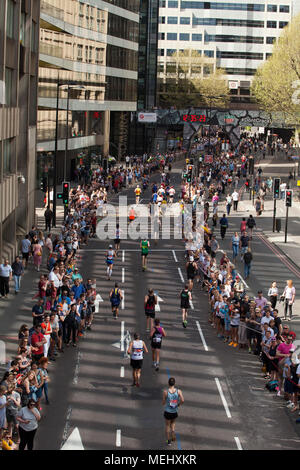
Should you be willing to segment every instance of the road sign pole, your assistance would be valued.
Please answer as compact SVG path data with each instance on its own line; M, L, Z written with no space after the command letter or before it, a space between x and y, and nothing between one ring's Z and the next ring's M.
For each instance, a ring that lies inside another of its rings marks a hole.
M276 218L276 203L277 199L275 197L274 199L274 203L273 218L273 232L275 232Z
M286 210L286 217L285 232L285 243L287 243L287 238L288 222L288 214L289 208L287 205Z

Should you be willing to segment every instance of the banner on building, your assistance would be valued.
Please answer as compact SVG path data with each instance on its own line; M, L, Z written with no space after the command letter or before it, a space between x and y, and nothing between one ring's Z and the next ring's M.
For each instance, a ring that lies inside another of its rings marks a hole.
M139 113L138 114L138 122L143 123L156 123L157 121L157 114L155 113L145 113L141 112Z

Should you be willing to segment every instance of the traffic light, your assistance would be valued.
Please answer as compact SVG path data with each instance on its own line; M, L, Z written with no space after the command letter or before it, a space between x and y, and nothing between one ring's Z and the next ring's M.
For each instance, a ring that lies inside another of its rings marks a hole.
M279 178L275 178L274 183L274 199L279 199L280 197L280 185L281 179Z
M62 191L63 197L63 203L64 205L68 205L69 203L69 199L70 183L68 182L63 182L63 193Z
M286 190L286 195L285 202L286 207L291 207L292 205L292 199L293 191L291 190Z
M187 182L190 183L192 182L192 178L193 166L188 165L190 166L188 166Z
M43 177L41 180L41 182L40 186L41 190L45 193L47 192L47 177Z

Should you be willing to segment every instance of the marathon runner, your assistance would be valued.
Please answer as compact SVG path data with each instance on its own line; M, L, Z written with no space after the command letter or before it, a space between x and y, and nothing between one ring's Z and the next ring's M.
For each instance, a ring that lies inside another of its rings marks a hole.
M117 258L118 255L118 251L120 248L120 231L119 224L117 224L116 227L116 234L114 242L115 246L115 254Z
M143 361L143 355L144 351L148 354L148 350L146 344L140 339L140 335L136 332L134 335L134 340L130 344L127 352L131 357L131 366L133 370L133 381L132 386L140 387L140 382L141 372Z
M182 323L184 328L188 327L187 326L187 320L188 310L190 307L190 300L192 300L192 296L190 291L189 288L188 284L186 284L184 289L181 292L180 297L181 301L182 317Z
M138 205L140 200L141 190L138 184L135 190L136 202L137 206Z
M149 241L145 238L141 241L140 248L141 248L142 264L142 269L144 272L147 268L147 257L149 253L149 249L150 245Z
M193 256L191 256L190 255L189 260L186 264L187 277L189 285L189 290L192 291L193 287L193 281L198 271L198 267L195 261Z
M171 377L168 382L169 388L163 392L163 399L162 403L164 407L165 429L166 437L167 441L167 445L171 446L171 442L176 440L175 429L175 421L178 416L178 407L184 403L184 398L181 390L175 388L175 378Z
M113 266L115 254L115 252L112 245L109 245L109 249L106 254L107 273L107 280L110 280L111 278Z
M111 291L110 294L110 300L112 308L112 312L115 319L117 319L119 314L119 306L123 297L121 292L118 286L118 284L116 281L115 286Z
M153 328L153 321L155 317L155 306L157 303L157 297L154 293L153 289L149 289L147 295L145 296L144 303L145 314L147 319L147 323L146 327L147 331L151 331L149 330Z
M162 338L167 336L166 335L164 328L160 326L160 319L155 319L154 322L150 335L152 352L153 368L154 366L156 371L160 370L159 369L160 351L162 343Z

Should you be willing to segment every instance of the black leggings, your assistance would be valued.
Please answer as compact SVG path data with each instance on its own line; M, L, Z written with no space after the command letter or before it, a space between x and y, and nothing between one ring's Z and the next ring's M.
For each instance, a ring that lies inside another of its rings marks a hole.
M27 445L27 450L31 451L32 449L33 451L33 443L34 439L37 429L36 429L32 431L25 431L20 425L19 427L19 431L20 439L19 450L24 451Z
M287 311L289 308L289 314L291 319L292 315L292 305L289 304L289 299L285 299L284 312L284 318L288 317L287 316Z

